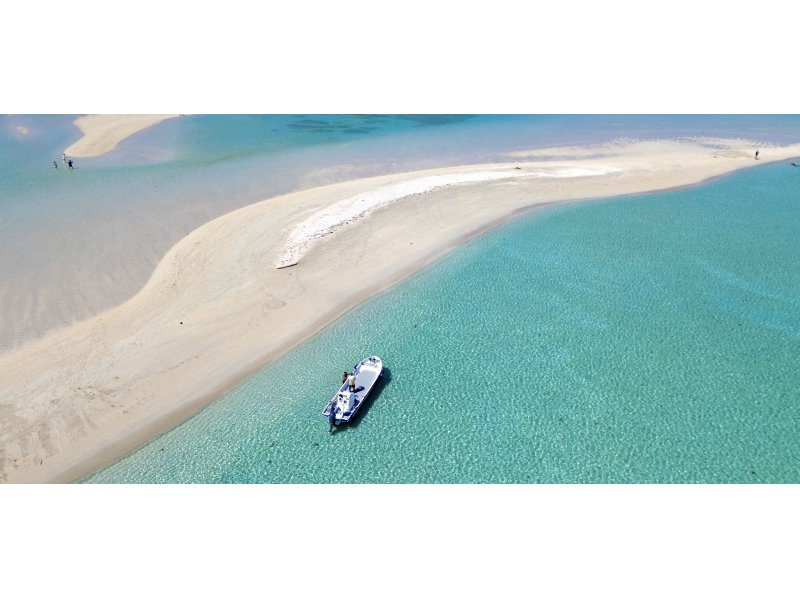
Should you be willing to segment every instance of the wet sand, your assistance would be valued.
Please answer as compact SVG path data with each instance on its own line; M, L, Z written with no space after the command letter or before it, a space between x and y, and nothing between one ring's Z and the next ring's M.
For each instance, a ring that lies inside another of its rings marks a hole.
M408 277L478 235L529 210L549 204L669 189L698 183L743 168L800 155L800 145L780 148L743 140L705 140L612 143L589 147L540 150L509 155L509 163L467 166L389 175L335 184L276 197L229 213L193 231L165 255L145 287L130 300L93 318L72 325L0 357L0 480L8 482L71 482L112 461L185 419L241 380L310 337L357 304ZM342 285L342 265L358 262L360 275L352 284ZM277 268L289 251L295 265ZM752 159L756 147L761 149L761 161Z

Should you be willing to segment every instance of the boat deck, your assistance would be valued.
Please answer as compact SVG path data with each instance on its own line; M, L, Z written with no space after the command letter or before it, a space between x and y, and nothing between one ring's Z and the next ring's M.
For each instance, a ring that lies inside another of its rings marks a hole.
M337 422L348 422L355 415L359 408L370 392L380 376L383 368L381 359L375 356L361 361L353 368L352 372L355 376L355 391L351 393L349 389L349 384L345 381L321 414L327 417L331 415L331 409L335 410Z

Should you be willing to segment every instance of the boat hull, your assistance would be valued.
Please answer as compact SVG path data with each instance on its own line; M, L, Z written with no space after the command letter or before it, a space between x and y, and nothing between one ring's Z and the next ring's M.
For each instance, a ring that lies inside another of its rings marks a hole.
M322 415L326 417L331 424L347 423L352 420L365 402L382 374L383 368L382 360L377 356L371 356L364 359L354 366L350 373L355 376L355 392L350 392L348 383L344 382L340 388L334 395L323 410Z

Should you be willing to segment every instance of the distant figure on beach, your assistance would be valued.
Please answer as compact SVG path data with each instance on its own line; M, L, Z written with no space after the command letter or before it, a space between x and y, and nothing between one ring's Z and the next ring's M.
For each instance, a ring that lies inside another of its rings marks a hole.
M69 158L68 163L69 170L72 170L73 168L73 162L71 158L70 160Z
M355 384L355 377L353 374L349 374L351 375L348 375L347 380L349 387L350 392L355 392L356 387Z
M65 165L67 164L67 158L65 153L63 154L62 155L62 160Z
M755 155L755 159L758 160L759 156L759 150L756 150Z
M347 381L348 375L348 374L345 370L342 375L342 384L343 384Z
M58 167L57 162L55 161L53 161L54 167L56 170Z

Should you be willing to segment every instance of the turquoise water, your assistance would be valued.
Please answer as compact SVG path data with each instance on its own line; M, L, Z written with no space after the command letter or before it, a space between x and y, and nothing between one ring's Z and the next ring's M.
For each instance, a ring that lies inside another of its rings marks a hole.
M284 115L192 115L166 121L124 140L115 150L101 157L76 159L76 170L67 173L60 162L62 151L81 136L71 116L0 115L0 352L13 349L54 329L96 314L128 299L144 285L161 257L187 233L214 218L250 203L291 191L344 180L395 172L470 163L507 161L509 152L538 147L598 142L622 137L641 138L717 135L783 143L800 140L800 117L788 115ZM53 159L62 166L54 170Z
M87 482L294 483L799 483L800 474L800 169L777 164L759 167L682 191L558 206L536 211L467 245L398 287L366 302L181 425L126 458L88 478ZM372 352L381 355L388 369L386 379L355 423L330 435L321 411L338 382L341 370Z

